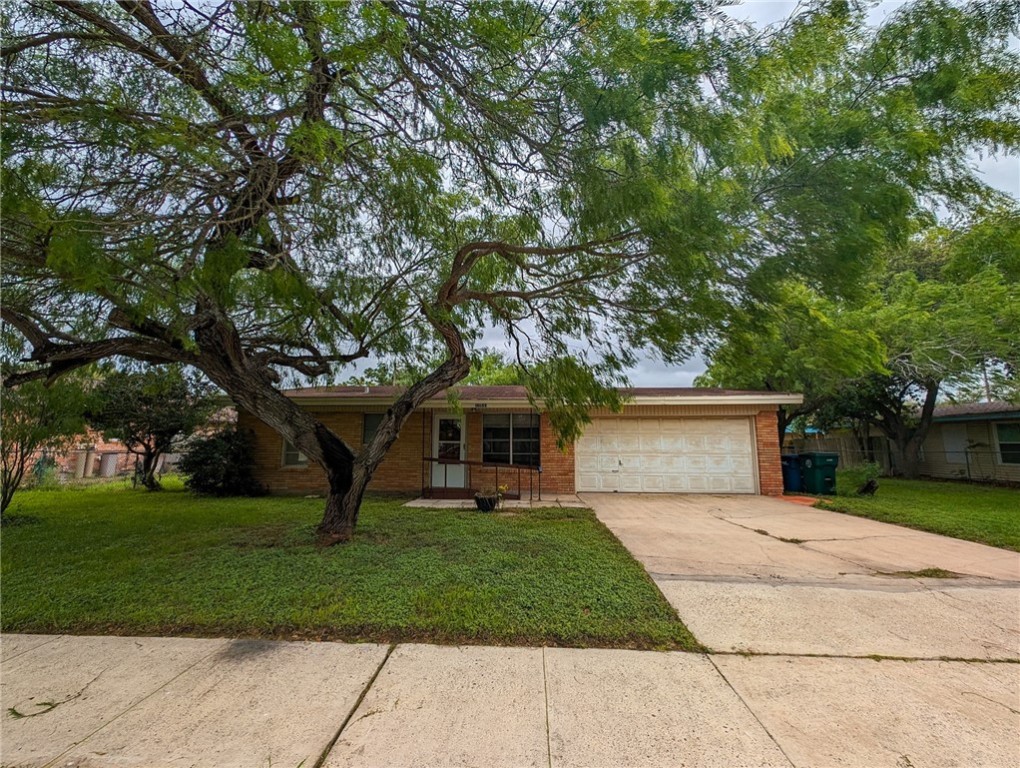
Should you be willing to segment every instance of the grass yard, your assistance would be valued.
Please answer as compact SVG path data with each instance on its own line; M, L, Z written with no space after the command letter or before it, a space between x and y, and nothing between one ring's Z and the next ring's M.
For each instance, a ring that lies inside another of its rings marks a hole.
M825 509L848 513L909 527L1013 550L1020 551L1020 489L1005 488L963 483L892 479L879 479L879 489L874 498L856 497L827 498L816 506Z
M334 548L316 548L313 533L324 501L300 498L220 499L197 498L179 488L152 494L116 485L72 491L20 491L9 510L16 517L2 531L2 629L11 632L177 635L653 648L694 650L700 647L638 563L588 510L550 509L491 515L461 510L405 509L398 500L366 499L354 542Z

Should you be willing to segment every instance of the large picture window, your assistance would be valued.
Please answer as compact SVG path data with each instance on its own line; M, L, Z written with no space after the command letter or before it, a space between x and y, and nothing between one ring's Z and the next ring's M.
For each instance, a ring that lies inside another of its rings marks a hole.
M540 466L540 439L539 416L535 414L483 414L482 457L484 462Z
M1020 464L1020 423L1000 423L995 425L999 452L999 459L1001 464Z

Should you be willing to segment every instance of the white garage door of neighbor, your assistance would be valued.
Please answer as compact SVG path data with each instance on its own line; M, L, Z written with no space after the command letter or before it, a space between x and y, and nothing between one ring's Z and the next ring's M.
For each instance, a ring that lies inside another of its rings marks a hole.
M576 487L578 491L604 492L689 493L755 493L755 466L750 419L694 419L607 418L593 420L575 446Z

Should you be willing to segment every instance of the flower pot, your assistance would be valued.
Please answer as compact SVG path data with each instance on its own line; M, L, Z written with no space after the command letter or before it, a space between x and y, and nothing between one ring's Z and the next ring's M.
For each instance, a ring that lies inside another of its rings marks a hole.
M478 509L483 512L490 512L496 509L499 503L499 496L489 496L475 495L475 501Z

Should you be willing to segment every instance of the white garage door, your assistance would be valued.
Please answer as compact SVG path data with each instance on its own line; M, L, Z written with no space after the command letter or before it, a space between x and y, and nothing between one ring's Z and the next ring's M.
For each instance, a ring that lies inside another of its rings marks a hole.
M578 491L607 492L716 493L755 493L755 472L751 424L749 419L720 419L671 418L665 419L610 418L593 420L575 447L576 485Z

